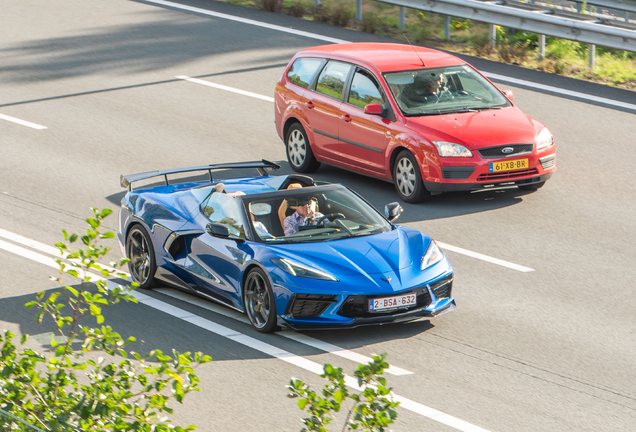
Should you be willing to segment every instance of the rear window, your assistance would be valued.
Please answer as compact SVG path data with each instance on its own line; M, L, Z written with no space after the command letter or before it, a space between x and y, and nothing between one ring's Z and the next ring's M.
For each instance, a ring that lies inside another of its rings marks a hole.
M304 88L308 88L316 74L319 68L322 64L324 60L313 58L299 58L294 62L287 75L290 82Z

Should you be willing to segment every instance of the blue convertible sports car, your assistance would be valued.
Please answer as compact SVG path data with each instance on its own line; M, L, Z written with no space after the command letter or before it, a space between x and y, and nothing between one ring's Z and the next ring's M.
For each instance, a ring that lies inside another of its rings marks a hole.
M268 172L280 168L275 163L264 161L223 164L121 176L121 184L128 190L121 203L118 238L124 252L128 258L131 275L141 288L150 288L159 281L219 302L247 314L254 327L261 332L270 332L280 326L296 329L323 328L349 328L362 325L401 322L442 314L456 308L452 293L453 269L432 239L419 231L392 224L403 210L398 203L387 204L384 216L356 193L339 184L317 184L310 177L299 175L268 176ZM258 171L258 176L241 175L246 169ZM197 172L199 177L183 178ZM180 174L179 183L173 179Z

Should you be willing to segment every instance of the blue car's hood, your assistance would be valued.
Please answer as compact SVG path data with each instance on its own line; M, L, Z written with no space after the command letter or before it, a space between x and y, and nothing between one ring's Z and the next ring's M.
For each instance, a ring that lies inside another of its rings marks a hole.
M400 273L398 271L414 265L419 266L423 252L430 242L430 238L419 232L398 227L393 230L385 233L355 238L324 242L315 242L299 244L289 244L273 246L271 251L284 258L288 258L325 271L335 276L357 274L383 274L389 272Z

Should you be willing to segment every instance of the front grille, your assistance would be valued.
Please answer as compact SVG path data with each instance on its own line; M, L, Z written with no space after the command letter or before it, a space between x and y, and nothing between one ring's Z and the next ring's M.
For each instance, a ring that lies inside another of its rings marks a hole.
M438 300L449 298L451 297L453 280L453 276L452 274L430 285L431 289Z
M392 315L396 313L408 311L408 309L395 309L387 311L368 312L368 303L370 299L391 297L405 294L416 293L416 305L409 309L415 308L419 309L427 307L431 302L431 297L426 285L404 292L387 295L364 296L364 295L349 296L341 307L338 313L341 316L349 318L365 318Z
M555 165L556 159L556 155L551 155L544 158L541 158L540 161L541 164L543 169L546 170L553 168Z
M445 179L462 180L467 179L471 176L475 169L475 167L465 166L452 166L448 167L442 167L442 177Z
M289 309L293 318L307 318L319 316L330 304L336 301L336 295L305 294L296 294L291 301Z
M515 171L508 171L504 172L490 173L482 174L478 176L477 181L497 181L509 179L519 177L538 174L538 170L535 168L530 169Z
M529 153L533 151L533 144L510 144L512 145L507 145L485 148L478 150L480 154L483 158L498 158ZM504 153L502 150L506 148L512 148L512 152Z

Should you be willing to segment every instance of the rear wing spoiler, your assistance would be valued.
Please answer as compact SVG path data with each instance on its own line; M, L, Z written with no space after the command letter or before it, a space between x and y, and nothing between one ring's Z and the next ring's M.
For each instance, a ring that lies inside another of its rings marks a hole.
M154 171L120 176L120 183L123 188L127 188L130 192L132 189L132 183L137 181L144 180L156 177L164 177L165 185L170 185L168 175L181 173L201 171L208 171L210 182L214 181L213 180L212 170L233 169L255 168L262 177L270 176L266 170L276 171L281 167L277 164L264 159L260 161L214 164L203 166L170 170L158 171Z

